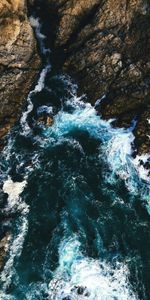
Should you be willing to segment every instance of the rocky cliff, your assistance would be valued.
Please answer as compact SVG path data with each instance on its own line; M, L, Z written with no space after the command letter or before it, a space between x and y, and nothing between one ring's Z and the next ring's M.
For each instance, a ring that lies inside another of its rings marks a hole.
M21 111L22 105L27 96L35 77L39 71L40 61L37 51L36 43L33 32L27 17L27 11L26 2L23 0L1 0L0 3L0 148L4 147L4 138L8 131L13 126ZM3 226L3 221L6 221L4 216L0 214L0 222L1 220L0 229L0 269L2 268L5 256L5 252L7 251L7 243L10 237L7 226ZM0 188L0 209L3 204L3 196Z
M149 123L150 116L150 61L150 8L149 1L145 0L121 0L117 1L107 0L67 0L47 0L48 4L49 15L52 21L55 19L53 27L53 39L56 56L63 58L60 62L63 70L69 72L78 81L81 91L86 93L89 101L94 104L97 99L101 99L105 95L100 107L96 107L105 119L115 118L114 126L122 126L129 127L132 121L136 119L137 123L134 131L135 135L135 153L144 154L150 151L150 121Z
M62 71L69 73L77 80L81 92L87 93L87 100L94 105L97 99L101 99L101 105L96 105L98 113L101 113L105 119L115 118L114 126L120 126L129 127L134 119L137 123L134 130L135 136L135 153L144 154L150 152L150 77L149 73L150 67L150 9L148 0L118 0L118 1L106 0L29 0L30 5L38 5L41 10L41 15L47 27L47 36L50 42L50 46L53 50L55 62ZM1 147L4 143L3 138L17 119L20 112L24 100L39 70L40 61L33 32L27 17L27 8L25 0L1 0L0 7L0 102L1 106L0 113L0 131ZM4 235L2 232L0 247L0 268L2 267L6 243L9 238L9 232Z
M37 51L36 43L31 26L27 17L27 9L25 0L1 0L0 5L0 107L1 105L0 114L0 139L1 141L0 146L2 147L4 142L3 138L5 135L15 122L18 116L22 106L24 100L25 100L35 76L39 72L40 60Z

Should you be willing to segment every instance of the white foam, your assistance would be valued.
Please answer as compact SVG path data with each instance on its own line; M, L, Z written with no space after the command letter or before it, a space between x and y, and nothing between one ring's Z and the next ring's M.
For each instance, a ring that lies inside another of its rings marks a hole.
M51 51L45 47L45 42L46 36L41 32L42 30L42 24L40 23L40 19L37 17L31 16L30 19L31 26L34 28L36 35L36 36L38 40L40 45L41 51L44 55L49 54L50 54ZM49 59L47 57L47 63Z
M5 297L5 292L7 288L10 285L12 277L15 273L15 267L14 262L15 258L20 256L22 249L25 236L28 229L28 223L27 216L29 211L29 207L28 206L20 197L20 196L24 189L27 184L27 181L25 180L21 182L13 182L11 178L9 177L4 183L3 187L3 191L8 194L8 204L5 210L8 211L13 211L14 208L16 212L17 211L22 213L21 214L18 220L16 220L17 225L17 229L16 236L13 236L11 243L10 241L9 252L9 257L5 265L0 277L3 284L2 288L3 292L3 293L0 294L1 298L3 294L3 299L7 299Z
M40 24L39 19L38 17L30 16L30 22L32 27L35 28L40 28Z
M48 72L51 68L50 64L49 66L48 64L42 71L39 78L37 85L35 87L34 92L39 92L43 90L44 89L45 81L46 76Z
M21 182L14 182L9 176L8 179L4 182L3 187L3 191L8 194L8 203L6 208L4 209L7 211L13 211L15 208L15 211L21 212L20 218L16 220L17 226L17 230L16 235L12 237L12 241L10 242L9 251L9 257L5 265L0 277L3 284L2 289L3 292L0 295L2 299L6 299L5 296L5 291L9 286L11 282L12 277L15 273L15 267L14 262L15 258L20 256L22 249L24 240L28 227L28 222L27 217L29 210L29 208L27 204L23 201L22 200L20 196L27 184L27 183L26 179Z
M40 21L38 17L33 17L32 15L29 19L32 27L34 28L36 32L36 36L40 42L45 39L45 35L41 33L41 25Z
M87 299L92 300L112 300L116 299L123 300L134 300L139 299L133 292L128 280L129 272L127 265L121 263L117 263L114 267L104 261L89 258L83 255L80 249L81 246L76 236L62 242L59 249L59 265L54 274L54 279L50 282L49 287L49 300L61 300L68 296L72 300L83 300ZM82 295L78 295L76 287L84 287L86 288Z
M20 194L22 193L24 189L27 184L27 181L25 180L21 182L13 182L11 178L10 177L4 182L3 187L3 189L4 193L8 194L8 208L10 209L14 207L17 203L19 199Z
M97 99L97 101L96 101L94 106L95 108L99 107L101 103L106 97L105 93L101 98Z
M28 96L27 101L28 104L27 109L22 115L21 120L20 118L20 123L22 127L23 133L24 135L28 135L31 131L31 129L27 122L27 118L29 114L33 109L33 104L31 99L32 95L42 91L44 87L45 81L46 76L50 69L51 68L50 65L47 65L41 72L39 79L33 91L30 92Z
M135 167L138 173L140 178L141 178L145 181L150 183L150 178L149 174L150 170L149 170L145 168L144 167L141 163L142 161L145 164L148 160L149 158L150 160L150 155L148 154L144 154L146 155L137 155L135 159L133 161Z
M111 138L108 142L107 144L106 151L107 160L112 170L123 179L128 180L126 179L130 177L131 168L130 170L129 159L131 163L132 146L131 146L134 139L132 132L127 132L123 130L119 130L113 133Z
M18 234L14 239L10 247L9 254L9 258L6 263L0 277L2 284L3 282L3 286L2 288L3 292L10 286L12 278L16 273L15 268L14 261L17 256L17 258L21 255L24 239L28 229L28 221L27 219L28 207L26 204L26 206L23 213L22 211L22 216L20 221L21 225L18 228Z
M139 162L141 157L133 158L132 155L132 146L135 137L132 132L134 126L128 129L120 128L113 128L111 124L112 120L106 121L101 118L90 104L86 104L77 97L77 89L76 85L70 86L66 78L67 85L70 90L70 97L67 101L67 104L73 108L73 112L69 113L62 109L55 117L53 127L45 128L43 132L44 137L41 141L43 147L45 147L56 140L62 141L67 140L70 138L72 132L81 131L88 132L90 136L95 138L101 142L99 159L102 160L108 164L110 171L105 174L105 179L111 183L117 183L117 179L116 175L125 181L125 183L130 192L136 195L138 194L146 201L149 206L150 202L150 179L147 171ZM149 157L149 153L144 157L141 158L146 161Z
M42 52L46 60L46 64L41 72L37 83L34 89L34 90L31 91L28 96L27 101L28 104L27 109L22 115L20 122L21 126L22 126L23 132L24 135L28 135L31 131L31 129L27 122L27 118L30 113L33 109L32 96L37 93L42 91L45 87L45 79L47 74L51 69L50 61L49 60L49 56L46 55L50 53L50 50L45 47L45 35L42 34L41 31L42 26L40 22L39 18L36 18L32 16L31 15L30 20L31 24L35 30L35 33L40 45L41 52Z
M112 182L114 179L113 175L117 175L121 178L125 180L127 186L131 192L135 193L139 193L138 186L138 180L144 180L149 186L150 180L148 172L140 163L140 159L146 161L150 156L149 154L142 156L137 156L134 160L132 157L132 144L134 140L134 136L132 132L133 126L129 129L119 128L112 128L111 124L112 120L106 121L102 120L95 110L90 104L86 104L82 101L82 97L77 96L77 84L72 84L69 77L61 76L60 75L60 79L64 81L68 89L70 96L65 104L71 105L74 109L74 113L68 113L62 110L58 113L54 119L55 121L52 127L45 129L44 134L44 140L40 139L44 147L52 141L54 142L53 138L59 139L63 139L74 130L88 131L91 136L103 142L103 153L100 159L103 157L107 162L112 172L109 178ZM146 196L147 200L149 198Z
M14 296L9 295L2 291L0 291L0 299L3 300L16 300Z
M49 114L52 114L53 112L53 107L52 106L48 106L44 105L39 107L38 106L37 113L39 114L45 112Z
M1 299L14 299L11 296L7 298L5 292L11 283L12 276L16 273L14 263L15 258L20 256L22 249L25 236L28 229L28 223L27 216L29 211L29 207L20 197L23 191L27 184L27 183L26 179L21 182L15 182L10 178L12 177L8 177L8 179L4 182L3 187L3 189L4 193L8 194L8 200L7 198L8 203L6 208L5 209L6 211L10 211L12 212L14 210L21 213L20 217L16 220L17 228L15 234L10 242L9 249L9 257L5 265L0 277L2 284L2 290L0 294Z

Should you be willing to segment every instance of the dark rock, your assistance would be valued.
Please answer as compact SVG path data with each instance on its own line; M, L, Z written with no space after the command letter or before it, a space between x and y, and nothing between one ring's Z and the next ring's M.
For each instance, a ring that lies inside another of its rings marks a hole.
M0 107L1 105L0 114L0 151L3 147L5 142L5 136L14 124L20 115L22 106L33 83L39 71L40 63L40 59L37 52L36 42L34 36L27 14L26 1L24 0L1 0L0 3ZM2 224L0 242L0 270L3 268L4 260L7 250L7 246L10 235L8 231L8 226ZM0 209L5 205L6 199L3 195L0 194ZM2 223L4 217L2 212L0 216Z
M5 237L1 238L0 243L0 271L1 271L4 265L4 263L6 255L8 248L8 246L11 236L9 232L8 232L3 236Z
M83 294L85 290L85 287L81 286L80 285L77 289L77 293L80 295L84 295Z
M9 131L16 121L21 111L22 105L25 100L33 82L39 71L40 61L37 51L36 43L32 29L29 21L27 17L26 1L22 0L2 0L0 4L0 102L1 106L0 115L0 140L1 138L0 148L2 148L4 143L4 138L7 132Z
M87 94L87 100L93 104L104 95L106 95L101 104L98 110L104 119L115 118L114 126L125 127L129 127L133 119L136 118L137 124L134 130L135 138L135 145L138 154L148 153L150 149L150 123L146 120L150 119L150 28L149 24L150 16L150 6L149 1L145 0L114 1L110 0L103 1L99 0L67 0L47 0L49 7L49 15L52 21L55 15L56 21L53 26L53 46L56 54L55 61L60 64L63 70L72 75L78 81L80 91ZM61 56L61 61L57 58Z
M7 202L8 195L5 193L0 189L0 209L4 208Z
M38 120L38 124L39 123L46 126L47 127L52 126L54 121L52 116L49 116L51 115L44 113L46 114L43 113L40 117L39 115L37 122Z

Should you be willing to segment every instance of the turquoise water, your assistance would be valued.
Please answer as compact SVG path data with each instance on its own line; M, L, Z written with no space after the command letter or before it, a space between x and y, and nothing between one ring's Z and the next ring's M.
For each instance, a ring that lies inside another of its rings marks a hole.
M79 299L100 300L119 300L150 299L150 252L149 205L150 187L146 173L138 167L137 162L131 157L133 140L132 129L113 129L110 122L103 121L90 104L86 104L83 97L78 99L77 92L77 87L68 76L55 74L48 61L43 69L35 89L29 94L27 106L24 111L20 121L12 131L8 144L1 155L1 178L3 182L3 190L7 196L7 202L4 211L15 216L9 223L12 229L12 237L10 241L10 249L4 269L1 275L1 286L0 299L9 300L49 300L75 300ZM44 113L53 114L55 123L50 127L39 122L39 117Z

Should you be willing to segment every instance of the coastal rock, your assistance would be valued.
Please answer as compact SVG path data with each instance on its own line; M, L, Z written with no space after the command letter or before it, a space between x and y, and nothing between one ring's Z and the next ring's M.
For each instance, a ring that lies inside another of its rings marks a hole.
M103 1L99 0L79 0L47 0L51 20L55 17L56 21L53 25L53 46L57 57L61 57L56 61L61 64L62 70L72 75L78 81L80 91L86 93L88 100L94 105L96 100L104 97L97 111L106 119L115 118L114 126L127 127L131 126L133 120L137 121L134 131L135 137L135 153L142 154L150 151L150 125L149 121L150 117L150 30L149 22L150 18L150 8L149 1L145 0L114 1L110 0Z
M37 51L36 41L29 21L27 15L26 1L22 0L2 0L0 4L0 103L1 107L0 114L0 147L2 148L4 143L3 138L10 129L14 124L18 117L21 111L22 105L27 96L35 77L39 71L40 61Z
M53 125L54 121L53 117L47 114L44 114L40 116L37 121L38 121L38 123L43 125L47 127L49 127Z
M10 233L7 233L0 241L0 271L1 271L4 265L4 263L6 255L8 248L9 242L11 237Z
M21 112L21 109L33 82L39 71L40 63L40 59L38 55L36 43L30 23L27 17L26 1L22 0L1 0L0 3L0 108L0 151L3 147L5 142L4 140L5 136L14 124ZM0 232L0 270L2 269L7 250L7 246L10 235L9 231L5 230L5 231ZM0 215L1 223L3 222L4 216ZM0 202L2 207L3 203Z

